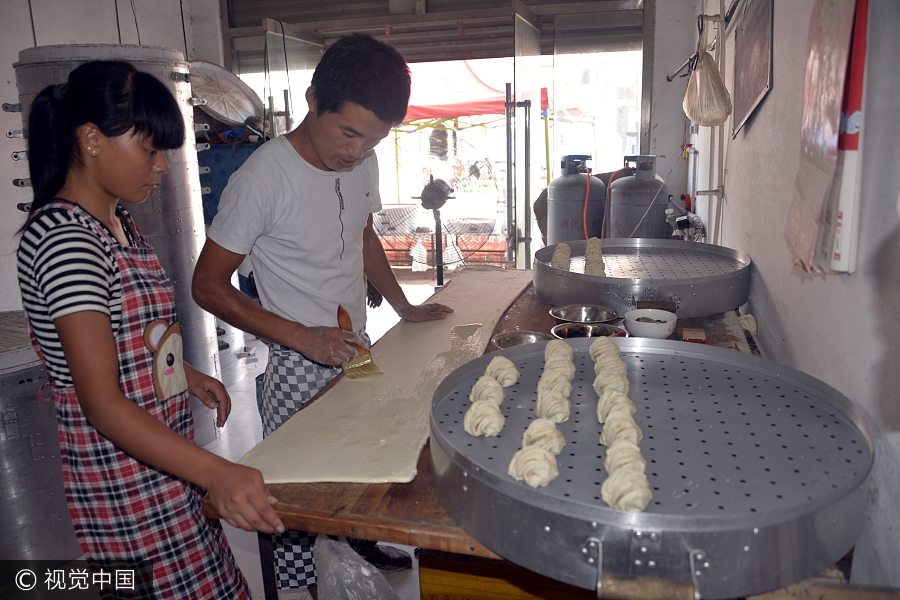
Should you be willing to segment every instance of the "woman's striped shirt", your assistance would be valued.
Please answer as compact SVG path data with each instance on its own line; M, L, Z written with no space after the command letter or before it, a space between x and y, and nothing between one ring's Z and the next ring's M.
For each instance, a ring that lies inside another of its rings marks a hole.
M76 212L59 208L51 208L40 213L29 222L23 232L17 254L18 277L24 308L45 360L52 381L60 387L72 386L72 379L53 320L66 315L84 311L94 311L109 315L114 333L118 328L121 316L122 294L120 273L107 242L98 235L94 228L103 226L98 222L90 223L87 217Z

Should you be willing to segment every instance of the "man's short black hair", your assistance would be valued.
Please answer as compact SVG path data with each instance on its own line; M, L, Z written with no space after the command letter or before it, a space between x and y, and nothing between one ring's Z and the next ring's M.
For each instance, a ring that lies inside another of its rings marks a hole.
M351 101L371 111L382 121L393 124L401 123L407 111L410 93L410 73L405 61L396 49L365 34L355 34L341 38L326 50L314 72L311 85L314 89L317 112L338 112L346 101Z

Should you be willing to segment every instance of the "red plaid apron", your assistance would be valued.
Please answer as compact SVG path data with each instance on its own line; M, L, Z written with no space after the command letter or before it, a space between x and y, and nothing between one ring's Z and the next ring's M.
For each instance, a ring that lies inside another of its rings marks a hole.
M203 489L140 462L118 448L89 424L81 409L73 387L53 386L64 481L68 508L81 546L88 560L133 560L150 561L153 573L153 598L249 598L249 591L218 522L209 522L202 514ZM123 209L120 213L135 242L135 247L121 246L110 232L79 206L59 202L44 208L64 208L74 212L108 245L121 275L123 297L120 326L114 333L117 346L120 386L125 396L183 437L193 441L194 433L188 391L181 391L168 398L159 398L154 389L154 353L146 346L144 334L148 325L159 318L170 324L176 323L173 287L153 250Z

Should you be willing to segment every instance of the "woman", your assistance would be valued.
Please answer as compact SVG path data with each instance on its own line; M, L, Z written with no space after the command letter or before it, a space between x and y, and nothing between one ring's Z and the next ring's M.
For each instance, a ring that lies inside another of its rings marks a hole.
M189 392L217 411L217 425L224 426L231 402L222 384L184 364L172 286L154 252L121 205L143 202L169 167L163 150L180 147L184 140L184 121L174 98L160 81L124 62L98 61L83 64L71 73L66 84L47 87L34 100L29 118L28 156L34 199L18 250L18 278L35 348L47 367L56 407L66 497L75 530L88 561L149 561L153 576L149 595L162 598L248 598L249 593L219 524L207 521L202 514L202 488L224 519L243 529L270 532L284 530L259 472L218 457L194 445Z

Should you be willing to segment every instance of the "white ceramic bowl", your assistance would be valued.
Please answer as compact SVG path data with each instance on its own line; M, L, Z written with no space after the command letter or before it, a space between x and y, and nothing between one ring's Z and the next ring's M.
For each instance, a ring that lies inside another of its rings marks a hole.
M662 339L667 338L674 332L677 318L674 313L658 309L635 309L624 314L625 326L631 336Z

